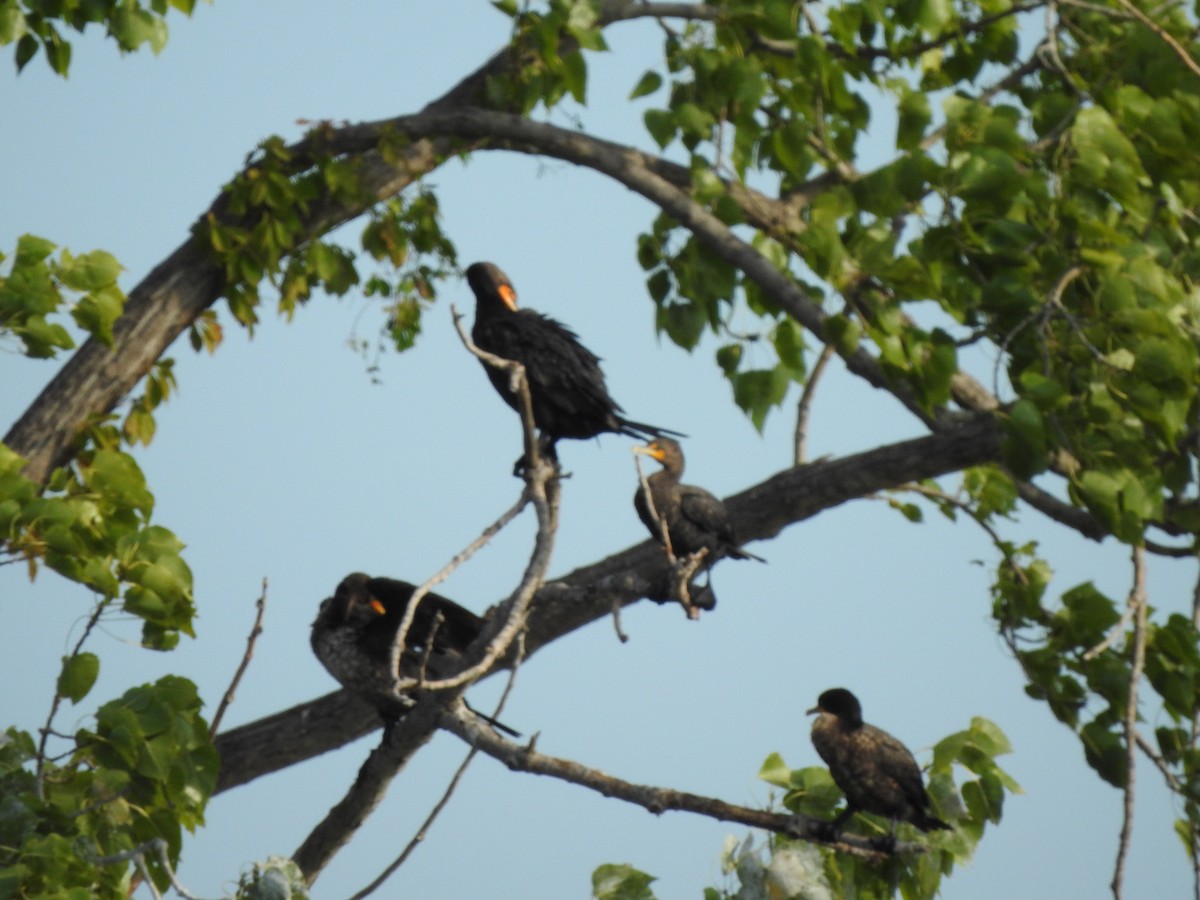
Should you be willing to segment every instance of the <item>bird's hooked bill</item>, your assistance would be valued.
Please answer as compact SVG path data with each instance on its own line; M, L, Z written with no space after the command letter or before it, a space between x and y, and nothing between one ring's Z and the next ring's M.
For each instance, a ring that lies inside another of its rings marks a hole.
M506 306L512 311L516 311L518 307L517 296L515 291L510 285L502 284L497 288L497 292Z

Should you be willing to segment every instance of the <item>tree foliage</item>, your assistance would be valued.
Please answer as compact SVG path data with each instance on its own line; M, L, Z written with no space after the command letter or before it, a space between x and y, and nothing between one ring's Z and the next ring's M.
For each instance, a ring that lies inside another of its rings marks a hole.
M511 20L511 41L489 62L420 112L360 125L317 124L301 140L265 139L197 221L171 272L194 285L182 316L156 326L156 301L177 289L149 277L126 298L116 283L121 265L102 249L77 255L35 235L21 238L0 281L0 325L30 357L55 357L84 333L88 343L0 447L0 534L33 575L45 565L96 593L96 617L112 603L144 620L143 643L161 651L192 631L191 575L174 534L151 519L154 497L126 448L153 439L155 409L176 387L165 346L186 328L196 349L216 350L223 338L210 306L222 298L238 323L251 330L269 301L290 318L315 294L357 291L384 300L380 332L398 352L412 347L444 281L459 271L455 243L441 229L437 188L421 179L448 159L501 149L563 160L598 172L655 202L658 211L629 245L644 271L659 331L689 353L716 340L715 360L735 402L759 430L812 376L816 352L829 345L850 372L890 394L940 440L986 430L952 469L894 479L895 506L916 522L928 508L987 532L998 552L991 597L995 627L1022 666L1029 695L1077 734L1088 763L1107 783L1126 788L1138 742L1181 801L1177 829L1193 859L1200 855L1199 647L1196 618L1153 611L1138 586L1147 554L1195 557L1200 349L1195 281L1200 262L1200 107L1194 13L1122 0L1080 3L847 2L824 8L780 0L715 0L695 5L558 0L526 6L503 0L492 5ZM96 861L163 839L172 862L216 784L217 761L190 684L172 676L108 702L72 739L67 763L51 761L27 731L10 730L1 756L0 883L31 896L51 886L105 894L127 889L129 867ZM773 840L774 860L793 859L836 894L927 896L971 851L1015 785L993 762L1010 748L995 726L980 719L935 747L930 790L957 830L881 867L852 855ZM551 109L587 105L588 61L615 22L658 18L664 34L660 64L630 78L630 99L642 103L648 151L552 124ZM52 3L0 2L0 43L13 45L18 71L40 50L59 75L70 67L68 31L99 23L123 50L163 46L167 7L191 13L192 2ZM1130 548L1133 589L1117 600L1087 582L1050 597L1051 564L1033 543L1002 539L999 529L1027 505L1087 538L1110 536ZM839 800L824 769L789 770L773 755L762 772L793 812L827 817ZM87 696L102 661L80 644L64 661L54 704ZM596 870L595 897L652 897L649 876L618 865ZM130 361L103 392L72 391L94 345ZM739 523L748 536L768 537L805 514L779 501ZM744 887L770 867L749 850L730 860ZM363 219L356 246L330 234L337 224ZM158 329L133 358L131 322ZM1163 712L1151 740L1139 731L1139 711ZM929 479L950 470L963 473L957 493ZM874 118L894 110L895 132L885 143ZM579 625L546 618L546 641ZM149 855L149 875L163 887L170 874ZM143 388L118 421L117 403L140 382ZM994 367L970 371L982 348Z

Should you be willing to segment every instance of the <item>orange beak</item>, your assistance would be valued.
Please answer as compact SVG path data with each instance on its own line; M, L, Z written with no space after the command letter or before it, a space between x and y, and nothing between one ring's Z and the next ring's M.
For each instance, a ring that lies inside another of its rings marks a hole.
M509 285L503 284L498 287L497 292L504 303L509 310L515 312L518 307L516 291Z
M662 461L664 455L661 449L653 443L642 446L636 446L632 448L632 452L648 456L660 462Z
M380 615L386 615L386 608L378 599L371 597L368 606L376 613Z

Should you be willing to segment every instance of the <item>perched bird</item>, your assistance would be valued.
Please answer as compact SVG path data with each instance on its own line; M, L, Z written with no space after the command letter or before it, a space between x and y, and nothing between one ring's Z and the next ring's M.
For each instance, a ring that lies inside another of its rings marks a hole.
M412 705L395 693L392 656L397 633L416 587L405 581L353 573L341 580L333 596L323 600L309 636L312 648L319 661L338 682L376 707L387 722L393 721ZM426 677L431 679L450 674L483 626L483 619L444 596L430 592L420 601L405 641L406 647L400 661L401 677L418 677L423 666ZM476 712L478 716L504 732L517 736L512 729Z
M671 547L676 556L686 556L705 548L708 552L705 562L708 567L719 558L752 559L765 562L762 558L739 548L727 510L719 499L703 488L680 483L685 463L680 443L670 438L660 437L646 445L634 448L634 452L649 456L663 466L646 479L655 513L666 524ZM634 497L634 505L639 517L656 541L662 543L662 531L651 514L645 491L640 483Z
M911 752L892 735L863 721L860 702L849 690L835 687L822 693L815 708L808 710L808 714L818 713L811 732L812 742L847 800L847 808L830 825L834 834L839 832L844 821L859 810L887 817L891 822L890 844L894 846L896 821L906 821L927 832L936 829L951 829L950 825L929 813L930 799L923 784L921 772Z
M555 320L532 310L518 308L516 292L505 274L494 264L479 261L469 266L465 274L476 299L476 314L471 338L480 349L524 365L529 384L534 422L541 432L548 456L555 458L555 442L560 438L587 439L609 431L645 439L675 432L631 420L622 415L622 408L609 396L599 358L580 343L577 334ZM508 373L485 365L490 382L509 406L519 411L518 395L510 387Z

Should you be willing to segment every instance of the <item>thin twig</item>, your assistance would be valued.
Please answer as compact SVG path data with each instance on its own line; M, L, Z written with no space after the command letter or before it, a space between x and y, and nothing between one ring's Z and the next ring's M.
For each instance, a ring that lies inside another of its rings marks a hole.
M264 576L260 595L256 602L257 611L253 626L248 636L246 648L240 664L217 709L209 728L210 740L217 734L221 721L227 709L234 699L236 690L250 663L256 642L263 631L262 624L265 612L268 584L268 579Z
M1161 26L1142 11L1129 0L1116 0L1128 13L1140 22L1168 45L1190 71L1200 77L1200 66L1177 40Z
M1088 649L1082 656L1082 661L1091 661L1104 652L1112 648L1118 641L1124 637L1126 630L1137 611L1136 607L1128 604L1120 619L1099 643Z
M651 520L657 528L671 569L668 593L669 597L678 600L690 621L699 619L700 611L693 601L691 595L691 580L708 554L707 548L703 548L684 558L676 557L669 533L669 524L656 508L648 479L641 466L639 454L635 449L633 457L641 488ZM618 622L618 636L621 635Z
M429 741L448 705L458 703L466 686L488 673L524 630L531 600L544 582L557 532L559 492L558 469L538 453L531 399L522 366L479 351L465 334L458 311L451 307L454 324L468 351L512 373L519 402L526 455L524 498L533 503L538 523L533 550L518 588L485 621L483 629L467 649L463 659L474 662L454 674L438 680L423 682L407 681L403 684L424 689L406 715L386 728L384 739L365 761L352 787L307 837L292 856L311 885L340 848L344 846L382 800L388 785L419 748ZM408 613L416 604L410 599Z
M832 344L826 343L803 388L797 407L797 416L794 437L794 465L803 465L807 460L807 436L809 419L816 388L828 363L836 352Z
M1177 794L1183 794L1184 786L1170 769L1169 765L1139 731L1136 737L1137 746L1159 771L1170 790Z
M1111 884L1114 900L1122 900L1125 864L1132 835L1135 801L1135 775L1137 752L1138 689L1145 661L1147 596L1146 591L1145 552L1141 546L1134 546L1132 556L1135 579L1128 598L1128 606L1134 610L1131 669L1124 720L1126 747L1126 759L1122 825L1113 879Z
M690 812L723 821L729 821L830 846L841 852L877 861L885 858L867 838L844 834L832 842L820 840L818 833L821 822L803 815L790 815L736 806L716 799L667 788L633 784L571 760L546 755L536 751L531 743L525 746L506 740L480 724L463 711L444 710L440 721L441 727L514 770L553 777L641 807L656 815L670 810ZM921 853L929 849L923 844L906 842L896 845L895 853Z
M620 618L621 608L620 598L614 597L612 604L612 621L616 635L621 643L627 643L630 637L623 631Z
M52 723L63 698L56 684L56 689L45 725L41 730L36 760L35 795L40 800L44 800L44 784L47 742L52 730ZM102 614L114 598L110 597L103 597L97 603L86 623L83 632L67 659L72 659L78 655L84 643L98 622Z
M352 896L349 900L361 900L375 891L400 867L423 841L434 822L449 801L478 750L472 745L451 779L443 795L398 857L374 880L364 888ZM513 687L524 653L524 643L523 634L517 637L517 649L510 674L505 687L493 713L491 718L496 718L500 715ZM465 715L471 714L464 710Z
M633 458L637 472L640 486L651 519L658 530L661 541L669 561L674 564L676 560L669 533L668 524L665 518L660 516L653 498L648 479L643 470L640 461L639 454L635 448L633 452Z
M186 900L199 900L178 881L169 859L168 846L164 839L156 837L128 850L96 858L92 861L98 865L109 865L121 862L133 861L138 868L154 896L160 897L146 867L145 858L148 853L154 853L168 876L173 889Z
M521 512L530 501L527 492L523 492L517 501L497 519L485 528L475 540L453 557L444 567L415 589L409 600L396 635L390 669L396 679L395 691L405 691L417 686L418 680L400 677L400 660L406 648L407 636L415 617L418 605L434 586L442 582L460 566L468 560Z
M428 690L444 690L461 687L483 676L509 649L517 635L523 630L529 607L534 596L543 583L550 564L558 523L559 478L558 468L539 454L529 383L523 365L480 350L470 339L462 324L462 315L452 306L451 311L455 328L467 350L490 366L509 371L517 397L525 448L525 488L522 499L533 504L539 522L533 552L517 588L491 618L500 624L486 626L479 640L487 640L476 662L454 675L422 684Z

